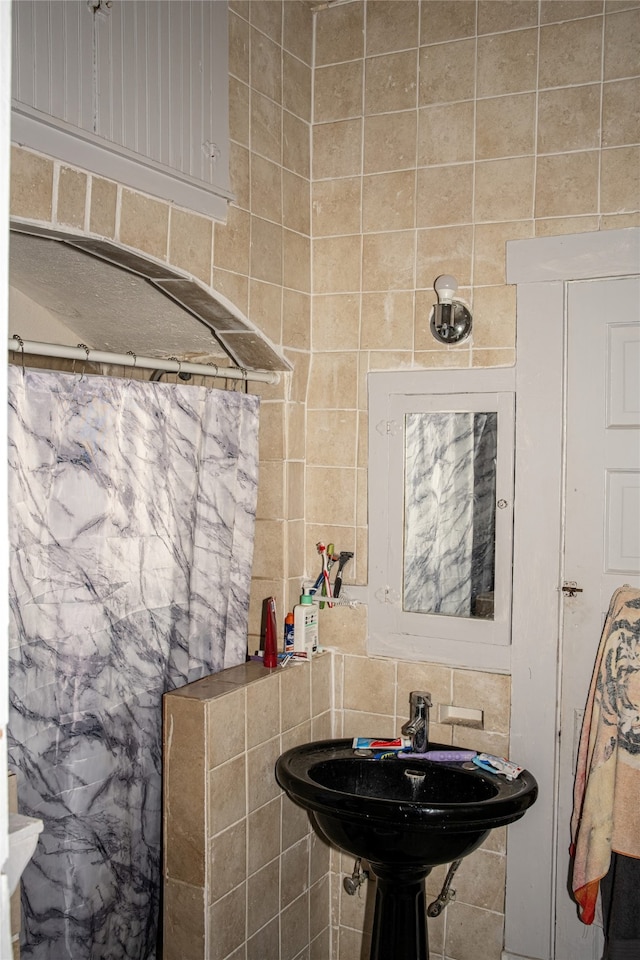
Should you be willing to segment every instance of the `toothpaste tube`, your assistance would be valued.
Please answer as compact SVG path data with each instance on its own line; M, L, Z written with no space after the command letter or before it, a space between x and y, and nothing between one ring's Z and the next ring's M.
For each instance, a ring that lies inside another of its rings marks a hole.
M410 744L410 738L402 737L391 739L382 739L362 737L354 737L352 744L353 749L358 749L381 750L387 752L399 751L407 748Z
M524 768L506 759L491 755L482 753L474 757L472 762L487 772L504 775L509 780L515 780L522 772Z

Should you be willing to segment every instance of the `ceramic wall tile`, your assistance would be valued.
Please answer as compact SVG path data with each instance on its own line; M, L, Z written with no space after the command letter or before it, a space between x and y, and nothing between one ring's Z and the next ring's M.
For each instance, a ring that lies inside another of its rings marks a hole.
M476 221L513 220L521 220L533 216L533 187L536 168L533 157L518 157L514 158L484 161L476 164L475 179L474 213Z
M84 229L85 221L86 195L88 178L86 174L65 166L61 166L59 173L56 218L58 222L78 229Z
M12 145L11 152L11 179L10 212L12 216L25 217L42 221L51 221L52 215L53 174L54 169L52 160Z
M237 15L236 11L230 10L228 23L229 43L229 70L231 75L246 83L250 81L249 68L249 25L246 19Z
M91 177L90 215L89 228L92 233L112 239L115 235L117 197L117 186L114 182L95 177Z
M232 890L225 896L211 905L209 909L207 918L209 931L207 960L226 960L230 953L244 943L247 937L247 916L250 915L247 908L247 884L244 883Z
M119 239L125 245L139 249L163 261L167 256L169 210L167 205L149 197L124 189L121 198Z
M538 8L537 0L495 0L479 0L477 26L479 35L508 31L537 26Z
M597 82L601 81L602 17L591 17L585 19L568 21L564 23L541 26L540 31L539 76L538 84L541 89L574 84Z
M417 234L416 263L416 288L427 288L431 291L428 298L430 302L428 310L434 301L433 285L439 275L450 273L455 276L462 287L471 284L472 268L472 253L474 234L474 228L470 225L458 225L450 227L441 227L419 230ZM430 343L435 347L437 343L432 337Z
M307 122L311 122L313 76L310 67L295 57L283 50L283 107L294 115Z
M460 960L500 960L502 953L504 919L501 914L462 903L452 903L447 909L447 925L445 945L445 955Z
M633 78L626 80L605 83L603 87L602 146L607 147L640 143L640 112L637 108L640 98L640 79Z
M477 93L479 97L504 95L534 90L536 85L538 32L535 28L479 37L478 42L478 64Z
M171 211L169 234L169 261L176 266L191 273L209 286L211 278L213 228L210 220L173 207Z
M599 158L597 150L567 154L561 154L539 157L537 164L535 207L535 217L547 217L552 215L569 216L588 213L597 208Z
M559 22L582 17L602 14L602 0L542 0L540 20L542 24L553 22Z
M602 154L601 181L601 208L603 212L614 212L637 211L640 192L640 147L633 146L603 150Z
M538 97L538 153L561 153L577 150L598 147L600 143L601 84L591 84L541 91Z
M417 166L426 166L471 161L474 157L474 103L470 100L453 103L437 104L421 108L419 114Z
M304 62L310 65L313 60L313 13L307 4L301 3L283 3L283 45L286 50Z
M315 62L316 66L358 59L364 54L364 0L356 0L356 2L343 5L338 5L327 11L325 15L317 18L316 25L315 52Z
M367 116L364 121L364 153L363 170L365 174L403 169L412 169L416 162L417 113L414 109L397 113L391 113Z
M387 113L410 109L417 107L417 73L418 53L417 49L368 58L365 62L365 114L370 115L376 113Z
M476 159L479 160L526 155L534 153L535 129L535 93L527 93L514 95L493 97L476 101L475 133Z
M346 119L361 116L363 111L363 77L364 65L362 61L350 61L317 68L314 74L314 123L321 123Z
M349 119L316 125L313 129L313 176L314 180L359 175L361 168L362 134L362 119Z
M476 0L459 0L453 5L447 0L430 0L428 8L421 4L421 44L435 44L474 36L476 28Z
M282 103L282 60L281 49L276 42L252 27L250 31L250 82L253 89L277 103Z
M638 75L639 69L637 51L637 38L640 32L640 8L634 5L631 9L625 10L611 8L607 9L605 20L604 53L604 80L610 80Z
M471 223L473 219L472 207L473 201L473 185L474 171L472 163L419 168L417 177L416 227L432 227Z
M249 147L250 123L250 91L248 85L230 75L229 80L229 135L231 140L244 146Z
M473 99L475 91L476 59L476 40L469 39L450 43L442 43L421 47L419 53L419 86L418 107L439 103Z

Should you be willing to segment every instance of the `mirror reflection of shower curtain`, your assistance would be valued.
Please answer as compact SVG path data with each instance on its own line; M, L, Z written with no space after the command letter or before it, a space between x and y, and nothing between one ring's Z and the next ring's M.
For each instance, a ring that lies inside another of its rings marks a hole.
M45 821L35 856L23 874L23 960L154 960L160 888L161 787L161 700L163 692L245 660L257 482L259 399L245 394L185 386L41 372L9 368L10 612L10 765L18 774L20 811Z
M410 612L467 617L476 615L475 603L477 595L493 590L495 558L495 478L497 439L497 416L494 412L482 413L440 411L407 414L405 418L405 487L403 609Z

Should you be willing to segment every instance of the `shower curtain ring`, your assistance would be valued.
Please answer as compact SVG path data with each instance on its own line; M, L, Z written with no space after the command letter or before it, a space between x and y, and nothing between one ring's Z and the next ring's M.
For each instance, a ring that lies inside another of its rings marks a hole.
M19 344L21 352L21 359L22 371L23 377L25 372L24 357L24 342L20 336L14 333L13 339L17 341Z
M174 356L169 356L168 360L176 362L178 366L178 369L175 376L180 377L181 366L181 362L178 358Z
M78 349L83 348L86 354L81 373L80 377L81 381L84 377L86 366L87 361L88 363L90 350L86 344L82 343L77 344Z
M127 350L127 356L132 356L133 358L133 369L135 369L137 361L137 357L135 353L131 350ZM131 375L129 379L133 379Z

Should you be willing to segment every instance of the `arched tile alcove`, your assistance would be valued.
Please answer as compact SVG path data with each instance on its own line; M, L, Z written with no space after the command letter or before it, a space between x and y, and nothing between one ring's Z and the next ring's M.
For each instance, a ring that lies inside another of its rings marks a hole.
M94 349L122 353L130 351L140 355L177 358L201 363L218 362L221 358L248 370L287 371L291 365L257 327L230 301L186 272L108 239L74 233L22 220L11 220L10 281L13 287L51 313L77 337ZM10 334L22 332L12 329L10 317Z

